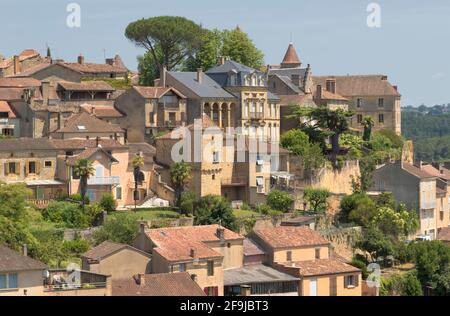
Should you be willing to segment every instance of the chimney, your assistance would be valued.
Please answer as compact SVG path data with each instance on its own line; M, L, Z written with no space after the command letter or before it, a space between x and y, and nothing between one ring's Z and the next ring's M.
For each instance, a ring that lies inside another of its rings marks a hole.
M198 68L197 71L197 80L199 84L202 84L203 76L203 70L202 68Z
M311 75L311 68L310 64L308 64L306 70L305 75L303 79L303 88L304 92L308 94L311 93L311 82L312 84Z
M107 58L106 60L105 58L105 63L109 65L114 66L114 59L112 58Z
M392 87L396 90L394 91L398 91L398 87L399 86L395 85Z
M146 223L145 222L141 222L140 225L140 233L145 234L146 227Z
M100 137L97 136L96 139L96 148L99 147L100 141Z
M137 284L141 286L145 286L146 282L145 281L145 275L141 274L138 274L133 277L136 283Z
M221 242L225 241L225 229L223 227L219 227L218 229L217 227L216 235L220 240Z
M80 64L84 64L84 57L81 53L78 57L78 63Z
M315 97L317 101L320 101L322 98L322 87L321 85L317 85L316 94L317 95Z
M220 65L224 65L226 60L227 59L223 56L222 55L219 59L218 65L219 64Z
M190 255L192 258L196 258L197 254L196 250L193 248L192 247L190 251Z
M291 80L294 85L298 87L300 87L300 75L296 74L292 74L291 76Z
M44 103L47 103L49 98L50 82L48 81L42 81L41 86L42 84L42 96L44 100Z
M159 86L162 87L166 87L166 83L167 69L166 65L162 65L160 71L160 75Z
M241 288L241 296L246 297L252 296L251 295L251 286L246 285L242 285Z
M13 58L14 70L14 74L17 74L21 72L20 65L19 56L15 55Z
M28 256L28 251L27 244L23 244L23 256L26 256L24 257Z

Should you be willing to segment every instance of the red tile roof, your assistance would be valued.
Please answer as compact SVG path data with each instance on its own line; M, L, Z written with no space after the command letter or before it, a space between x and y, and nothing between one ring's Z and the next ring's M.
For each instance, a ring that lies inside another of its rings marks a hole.
M126 249L130 249L137 252L144 254L146 256L150 257L150 255L126 244L115 243L110 241L106 241L93 248L84 254L82 257L93 260L101 260L112 255L121 250Z
M346 76L313 76L314 86L321 85L322 87L326 87L326 81L333 78L336 82L336 93L345 97L370 96L400 96L397 90L392 86L384 75L350 75Z
M299 248L306 247L323 246L330 245L330 242L325 239L319 234L308 227L301 227L279 226L280 227L271 228L260 230L255 230L254 233L255 235L273 249L286 248Z
M440 170L436 169L433 165L426 165L421 168L424 170L424 171L433 176L438 177L445 180L450 180L450 170L444 167L443 166Z
M51 143L58 149L65 150L78 150L88 148L92 148L97 147L97 139L91 139L88 140L84 139L50 139ZM127 148L127 146L121 144L117 141L113 139L99 139L98 141L100 146L104 149L108 149Z
M133 86L133 89L139 93L143 98L150 99L158 99L165 95L167 92L171 91L180 97L184 99L186 98L183 94L174 88L170 87L158 87L138 86Z
M285 263L282 265L299 268L300 275L307 277L316 276L337 274L350 273L359 273L362 271L355 267L341 261L337 259L332 258L330 259L320 259L308 261L301 261L290 263Z
M419 178L424 179L431 178L435 178L434 176L425 171L425 170L408 163L404 162L403 165L403 169L409 173Z
M8 77L4 78L0 78L0 88L22 88L33 87L37 87L41 86L41 81L31 78L23 78Z
M153 229L146 231L147 236L158 246L152 250L159 254L170 262L191 261L195 259L191 256L191 249L195 250L195 258L201 259L214 258L220 258L224 256L210 247L206 242L216 242L220 240L216 233L220 225L208 225L206 226L178 227L174 228L169 228ZM225 241L238 240L243 240L244 237L225 228L225 233L224 235Z
M196 282L192 280L191 276L186 272L182 273L172 273L160 274L140 275L133 278L112 281L112 296L171 296L175 297L186 296L206 296L204 292Z
M81 107L83 110L90 114L92 114L99 118L117 118L124 117L124 114L123 114L113 106L100 106L88 104L82 104Z
M102 148L101 147L97 147L95 148L87 148L79 154L74 156L71 156L66 159L66 164L69 166L74 166L78 160L83 159L88 159L98 152L102 153L110 158L112 162L117 162L117 160L108 153Z
M40 55L36 50L32 49L25 49L25 50L21 52L18 56L19 57L19 61L21 62L30 58L39 56ZM12 66L14 61L13 57L12 57L1 61L0 62L0 69L5 68Z
M57 133L116 133L120 133L124 132L122 128L119 125L111 124L95 117L83 111L82 113L74 115L66 121L65 126L54 132Z
M207 114L203 114L201 119L202 129L205 129L213 127L217 127L217 126L211 119ZM175 131L174 131L167 133L157 138L160 139L181 139L182 137L179 132ZM191 131L193 131L197 123L198 122L195 123L185 127Z
M77 63L61 62L60 64L66 67L84 74L108 73L126 73L128 70L125 68L115 66L107 64L82 63L84 64Z
M7 112L8 114L8 118L17 118L17 116L16 114L8 102L4 101L0 101L0 112Z
M0 100L9 101L15 101L22 100L22 98L24 91L22 88L0 88Z
M112 86L107 83L103 81L85 81L80 83L70 82L61 81L57 83L65 90L74 91L106 91L110 92L115 90Z

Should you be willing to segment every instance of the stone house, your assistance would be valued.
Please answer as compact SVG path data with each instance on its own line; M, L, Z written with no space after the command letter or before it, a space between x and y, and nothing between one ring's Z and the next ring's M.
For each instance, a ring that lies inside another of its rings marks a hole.
M266 254L264 263L271 266L275 269L293 276L300 279L298 289L300 296L361 296L362 280L362 275L360 270L348 264L340 257L333 253L331 249L331 244L317 233L305 226L301 227L279 226L279 227L256 230L248 237L261 248Z
M224 296L224 271L228 269L234 269L243 267L243 243L244 237L218 225L166 228L146 230L144 224L141 224L141 230L133 244L136 248L152 254L152 273L169 273L188 272L193 280L199 285L208 296Z
M0 180L8 184L15 183L24 183L31 189L33 193L30 199L38 204L45 204L50 200L59 198L67 194L67 186L64 182L59 180L57 173L57 155L58 151L49 139L38 139L20 138L18 139L5 139L0 142Z
M187 120L186 109L186 97L174 88L168 87L144 87L134 86L116 99L115 103L115 107L126 115L120 122L121 127L126 131L128 142L151 142L160 132L169 131L185 125Z
M47 62L48 59L41 56L36 50L32 49L27 49L23 51L18 55L14 55L13 57L5 59L0 56L0 78L4 77L8 77L12 76L17 75L39 64Z
M91 249L82 256L82 270L103 274L111 276L112 280L123 279L129 279L137 275L142 275L149 274L151 270L151 255L128 245L106 241Z
M413 209L418 212L420 223L420 229L418 234L425 236L429 236L433 239L435 239L440 228L448 227L449 216L449 209L445 202L445 198L448 194L447 189L443 189L437 176L428 172L430 168L424 168L423 164L413 165L409 163L400 161L381 166L373 174L374 184L370 191L381 192L388 192L392 193L396 200L405 204L409 209Z

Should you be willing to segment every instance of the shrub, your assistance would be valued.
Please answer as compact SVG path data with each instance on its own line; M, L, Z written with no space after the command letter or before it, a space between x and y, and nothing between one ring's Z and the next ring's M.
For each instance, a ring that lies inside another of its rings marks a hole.
M265 215L269 215L273 210L269 205L265 204L260 204L262 205L258 205L255 209L255 211L261 214Z
M270 192L267 198L267 202L268 206L275 210L280 211L285 213L290 211L292 208L294 200L291 196L290 194L277 190L272 190L274 191Z
M108 213L111 213L115 211L117 207L117 203L114 197L111 193L106 193L102 195L99 205L100 205L102 209Z
M193 215L194 213L194 208L199 198L199 197L196 193L191 191L186 191L188 192L184 192L181 196L180 203L180 213L184 215Z
M113 217L109 217L100 229L93 234L94 240L97 245L105 241L110 241L127 244L131 244L136 237L138 233L139 229L137 219L137 215L133 214L119 213Z
M325 213L328 207L328 203L327 201L331 194L328 190L324 189L306 188L304 191L304 199L309 205L312 211L317 214L318 213Z
M85 228L89 226L89 217L85 215L82 209L79 205L73 203L63 202L51 202L48 206L43 212L44 219L52 222L61 224L67 228Z
M82 199L81 194L77 193L78 194L74 194L69 197L69 199L76 202L80 202L81 204ZM90 204L90 200L88 196L85 196L84 200L86 205L89 204Z
M360 260L356 258L354 258L351 263L351 265L362 270L362 276L363 280L366 280L368 278L369 274L369 273L367 269L367 264L363 261Z
M237 228L236 218L231 207L230 203L221 196L217 196L209 195L210 196L203 197L199 199L198 203L196 203L196 213L195 222L197 225L201 225L220 224L225 227L232 230L237 231L238 227Z

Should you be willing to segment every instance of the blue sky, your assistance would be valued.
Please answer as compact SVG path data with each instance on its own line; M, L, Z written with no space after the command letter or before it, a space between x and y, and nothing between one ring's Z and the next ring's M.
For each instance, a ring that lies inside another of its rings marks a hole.
M450 66L449 62L450 36L450 2L446 0L423 1L417 0L387 0L377 1L355 0L336 1L330 0L188 0L32 0L0 0L1 26L0 54L10 56L25 48L34 48L45 54L46 42L52 48L53 56L74 61L79 53L83 53L88 61L101 62L104 58L104 51L108 57L119 53L129 68L136 69L136 56L143 53L142 49L136 47L124 37L124 30L128 23L140 18L162 15L178 15L185 16L209 28L233 28L238 25L251 36L258 47L264 52L266 63L280 63L289 42L293 41L304 64L311 63L315 75L334 74L367 74L380 73L387 74L391 82L398 85L403 97L403 104L419 105L423 103L430 105L450 102ZM81 7L81 28L70 28L66 26L66 5L76 1ZM381 7L381 28L368 28L366 21L368 14L365 9L370 2L377 2Z

